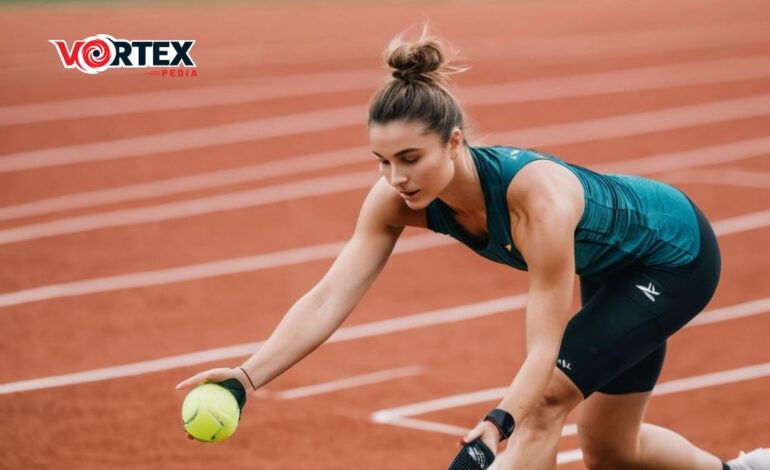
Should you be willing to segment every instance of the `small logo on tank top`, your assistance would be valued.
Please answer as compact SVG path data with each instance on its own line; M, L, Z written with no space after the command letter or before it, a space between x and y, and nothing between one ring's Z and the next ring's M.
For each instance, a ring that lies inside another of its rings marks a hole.
M571 362L568 362L564 359L560 358L557 360L557 364L561 366L564 369L568 370L572 370L571 367Z
M656 296L660 295L660 291L659 293L651 282L648 286L636 285L636 286L647 298L653 302L656 300Z
M507 244L506 246L505 244L505 249L510 252L511 250L512 252L512 244Z

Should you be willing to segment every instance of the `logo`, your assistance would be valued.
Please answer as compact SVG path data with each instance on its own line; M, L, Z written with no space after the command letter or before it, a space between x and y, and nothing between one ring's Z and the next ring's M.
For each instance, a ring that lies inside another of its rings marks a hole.
M509 244L505 245L506 250L508 251L512 251L512 244Z
M561 366L564 369L568 370L572 370L571 367L571 363L566 361L567 360L559 358L557 361L557 364Z
M196 65L190 54L190 50L195 45L195 40L132 40L118 39L106 34L100 34L75 41L69 47L65 40L49 40L56 50L65 69L76 69L83 73L90 74L97 74L111 68L169 68L176 73L166 73L171 76L197 76ZM161 71L149 72L154 75L163 75Z
M660 295L660 292L656 291L655 286L651 283L646 287L639 285L635 285L647 298L653 302L657 299L654 297Z
M471 458L476 462L483 468L485 468L487 464L486 462L486 458L482 451L479 450L474 447L467 447L467 451Z

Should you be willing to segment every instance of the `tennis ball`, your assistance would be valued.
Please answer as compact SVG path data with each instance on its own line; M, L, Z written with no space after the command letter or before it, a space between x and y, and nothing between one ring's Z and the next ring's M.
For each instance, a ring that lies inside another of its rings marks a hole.
M204 383L191 390L184 399L182 407L182 420L184 428L188 434L200 441L207 442L217 442L225 440L233 434L238 426L240 415L240 409L234 395L223 387L214 383Z

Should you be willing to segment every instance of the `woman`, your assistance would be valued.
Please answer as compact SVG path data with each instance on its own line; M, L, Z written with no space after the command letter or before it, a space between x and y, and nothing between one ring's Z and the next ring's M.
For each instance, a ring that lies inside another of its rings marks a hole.
M706 470L770 468L768 451L758 450L726 464L671 431L641 422L664 360L666 340L705 307L717 286L721 266L716 238L702 213L678 189L641 177L601 175L538 152L508 147L471 147L465 139L462 109L446 87L446 74L463 70L447 63L439 42L423 33L413 44L394 39L386 55L394 76L374 95L369 112L369 140L383 176L372 188L363 204L353 236L324 277L290 309L265 344L238 368L207 370L180 383L182 389L204 381L236 379L247 389L257 390L314 350L340 326L381 271L405 226L417 226L450 235L488 259L530 272L526 318L527 356L502 401L462 441L466 444L478 438L495 452L499 441L511 438L491 469L542 469L555 467L558 440L568 412L582 402L577 427L585 463L591 469L632 468ZM582 310L570 313L574 274L580 275Z

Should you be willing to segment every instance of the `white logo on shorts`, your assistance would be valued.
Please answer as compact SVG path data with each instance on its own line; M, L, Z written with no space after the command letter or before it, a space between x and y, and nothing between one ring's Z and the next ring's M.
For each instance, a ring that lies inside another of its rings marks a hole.
M567 360L563 359L559 358L557 361L557 364L561 366L563 368L569 370L571 370L571 363L566 361Z
M636 285L637 288L645 294L645 296L653 302L655 302L656 298L654 297L660 295L660 292L656 291L655 287L651 282L647 287L645 287L641 285Z

